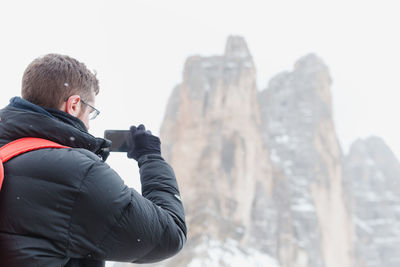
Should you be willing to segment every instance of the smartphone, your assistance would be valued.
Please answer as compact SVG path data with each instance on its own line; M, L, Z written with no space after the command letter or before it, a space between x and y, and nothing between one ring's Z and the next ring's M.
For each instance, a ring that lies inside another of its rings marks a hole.
M105 130L104 134L104 138L109 140L113 142L110 148L110 152L128 152L128 141L130 137L130 131L128 130Z

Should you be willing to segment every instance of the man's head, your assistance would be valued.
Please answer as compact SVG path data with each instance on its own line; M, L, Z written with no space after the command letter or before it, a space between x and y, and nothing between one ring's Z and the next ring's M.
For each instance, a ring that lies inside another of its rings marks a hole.
M84 64L71 57L57 54L48 54L48 55L35 59L25 70L22 80L21 96L32 103L44 107L58 109L68 113L82 120L85 124L89 129L89 114L92 110L90 105L94 106L95 98L99 91L99 85L95 74L88 70Z

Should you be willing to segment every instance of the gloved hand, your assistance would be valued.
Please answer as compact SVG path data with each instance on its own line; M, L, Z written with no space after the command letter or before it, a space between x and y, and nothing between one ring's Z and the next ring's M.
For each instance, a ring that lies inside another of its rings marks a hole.
M161 150L160 145L161 147L160 139L156 136L152 135L150 131L146 130L144 125L140 124L138 127L132 126L130 128L130 137L128 144L128 150L127 157L135 159L137 161L141 156L149 154L156 154L161 155Z

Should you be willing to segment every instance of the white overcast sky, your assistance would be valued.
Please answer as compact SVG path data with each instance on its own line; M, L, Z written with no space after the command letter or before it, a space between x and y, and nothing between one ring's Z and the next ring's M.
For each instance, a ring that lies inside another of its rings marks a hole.
M20 94L20 80L25 67L36 57L52 52L70 55L84 62L92 69L97 70L101 85L101 92L95 105L103 112L91 125L91 133L102 136L104 129L124 129L142 122L155 133L159 131L168 98L174 86L181 81L184 62L187 57L195 54L207 56L223 54L227 37L232 34L245 37L256 64L259 90L266 88L270 78L282 71L291 70L296 60L311 52L316 53L328 65L333 80L332 91L336 129L344 151L356 138L374 135L381 136L400 157L399 97L400 59L400 40L399 36L400 12L398 1L321 1L285 1L185 0L76 1L37 0L33 1L0 0L0 106L6 105L10 97Z

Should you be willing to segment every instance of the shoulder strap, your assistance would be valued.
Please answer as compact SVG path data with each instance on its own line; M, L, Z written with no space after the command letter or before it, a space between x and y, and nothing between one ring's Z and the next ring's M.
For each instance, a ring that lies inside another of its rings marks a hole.
M24 138L18 139L7 144L0 148L0 190L2 185L4 177L4 173L3 164L10 159L23 153L28 152L34 150L46 148L69 148L59 144L45 139L29 137Z

